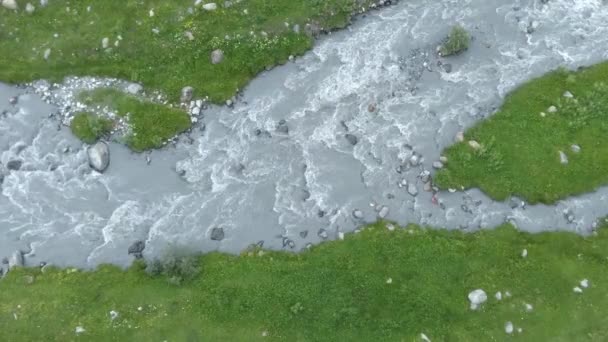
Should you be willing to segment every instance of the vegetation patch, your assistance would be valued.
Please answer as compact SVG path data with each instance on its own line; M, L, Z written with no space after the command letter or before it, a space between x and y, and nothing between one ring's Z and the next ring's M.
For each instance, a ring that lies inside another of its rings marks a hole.
M129 130L125 138L127 146L137 152L162 147L168 140L192 127L189 115L184 111L159 104L140 99L136 97L125 93L113 88L99 88L91 91L84 91L79 94L79 100L90 106L102 106L107 107L116 112L117 115L124 118L127 122Z
M89 113L82 112L76 114L71 121L70 127L73 134L85 143L92 144L102 137L111 133L114 124L112 120Z
M440 52L443 57L447 56L456 55L468 49L470 41L470 37L468 32L460 25L455 25L452 29L449 35L445 41L440 48Z
M442 188L467 188L478 187L495 199L502 200L514 195L533 203L553 203L568 196L589 192L600 186L608 184L608 141L605 136L608 131L608 62L575 71L557 70L525 84L507 96L501 110L464 133L464 141L450 147L443 153L449 158L446 168L438 172L435 181Z
M426 229L413 226L391 230L387 223L377 223L356 234L347 235L345 240L326 243L299 254L252 250L239 256L215 253L199 256L197 267L183 267L170 260L167 264L181 276L190 275L178 283L167 282L167 276L150 275L142 261L125 270L106 265L89 272L72 269L34 268L12 270L0 283L0 338L4 341L128 340L209 341L422 341L421 333L433 341L500 341L510 339L505 327L513 324L512 338L522 341L604 341L608 339L608 297L605 290L608 285L608 231L602 227L595 236L585 237L568 233L526 234L507 226L473 233ZM468 295L475 289L484 289L488 300L476 310L471 310Z
M0 79L12 83L26 82L43 78L58 82L67 75L115 77L141 83L149 89L162 91L173 100L179 99L180 89L191 85L201 97L208 95L213 102L222 102L230 98L252 78L264 69L287 61L290 55L301 55L312 46L312 36L322 29L328 30L344 27L355 12L372 4L374 0L281 0L215 1L216 7L201 3L195 7L195 0L81 0L77 1L61 0L48 1L46 6L36 6L32 13L27 13L25 0L18 0L19 10L11 10L0 6L1 27L0 36ZM220 48L225 56L220 63L212 64L211 52Z

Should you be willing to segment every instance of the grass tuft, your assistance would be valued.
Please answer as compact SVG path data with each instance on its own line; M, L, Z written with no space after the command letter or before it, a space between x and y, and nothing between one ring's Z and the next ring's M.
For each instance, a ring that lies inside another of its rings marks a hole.
M456 55L468 49L470 41L470 37L467 31L460 25L455 25L452 29L445 42L441 47L440 50L441 55L445 57L447 56Z
M70 127L73 134L85 143L92 144L94 143L102 137L110 133L114 124L112 120L106 118L102 118L90 113L86 113L82 112L75 115L71 122Z

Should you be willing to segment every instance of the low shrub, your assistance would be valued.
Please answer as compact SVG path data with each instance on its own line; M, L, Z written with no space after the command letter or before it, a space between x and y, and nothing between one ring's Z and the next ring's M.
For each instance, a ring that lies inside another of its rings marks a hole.
M470 41L470 36L466 30L460 25L457 25L452 28L452 30L444 43L441 47L440 52L442 56L447 56L456 55L464 51L468 48Z

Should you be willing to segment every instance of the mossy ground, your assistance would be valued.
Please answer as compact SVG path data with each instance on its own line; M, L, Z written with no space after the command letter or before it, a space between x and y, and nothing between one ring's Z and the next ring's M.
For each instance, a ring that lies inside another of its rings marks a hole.
M207 96L214 102L222 102L231 97L253 77L264 69L287 61L290 55L301 55L312 46L312 40L304 31L306 23L313 22L326 29L340 28L346 25L354 12L372 3L372 0L271 0L231 1L232 7L224 8L224 0L217 0L218 10L206 11L199 8L190 13L188 9L194 7L194 0L83 0L79 1L55 0L29 14L24 11L27 0L16 0L21 10L11 11L0 6L0 80L13 83L44 79L59 81L66 75L115 77L141 83L150 90L160 90L176 101L183 86L193 86L200 97ZM221 48L225 54L224 62L212 66L210 52ZM108 47L104 49L101 42L108 37ZM292 29L296 23L301 29L298 34ZM191 32L194 39L190 41L185 32ZM48 48L50 52L47 60L43 57Z
M86 113L77 113L72 120L70 127L73 134L85 143L92 144L105 135L109 134L113 127L113 121L109 119L100 117L90 113Z
M199 257L203 270L194 278L173 286L165 277L148 275L139 262L126 271L107 265L88 273L69 269L54 269L42 274L37 268L14 270L0 282L0 339L4 341L62 341L79 340L102 341L257 341L419 341L422 332L433 341L606 341L608 337L608 232L600 228L598 235L586 238L568 233L546 233L534 235L519 232L510 227L472 233L416 228L387 230L384 223L377 223L357 234L347 235L345 240L326 243L300 254L256 251L237 256L214 253ZM478 311L470 311L467 294L478 287L488 292L488 302ZM580 293L572 291L585 277L591 285ZM504 326L510 320L517 329L511 337L505 333ZM493 297L497 291L513 295L500 301ZM78 325L87 331L78 336L74 333ZM109 317L112 309L120 315L114 321ZM529 252L526 258L520 256L524 247ZM532 312L526 311L525 303L533 306Z
M465 142L456 144L445 151L448 161L445 169L438 172L435 181L442 188L478 187L495 199L502 200L514 194L530 202L553 203L568 196L588 192L608 183L608 86L608 63L602 63L577 71L557 70L523 85L508 96L500 110L465 133ZM483 146L476 152L468 145L467 140L475 140ZM559 150L567 155L569 162L565 166L560 163ZM575 143L582 150L576 154L570 147ZM551 106L557 106L557 112L551 113L547 110ZM567 91L574 95L573 100L563 96Z
M446 40L442 45L440 49L441 55L445 57L458 54L468 49L471 38L468 32L460 25L455 25L452 29Z
M162 147L167 140L185 131L191 127L191 121L189 115L184 111L144 100L112 88L99 88L91 91L84 91L79 94L79 99L84 103L88 105L106 106L116 111L117 115L125 118L131 131L126 137L126 144L134 151L139 152L155 148Z

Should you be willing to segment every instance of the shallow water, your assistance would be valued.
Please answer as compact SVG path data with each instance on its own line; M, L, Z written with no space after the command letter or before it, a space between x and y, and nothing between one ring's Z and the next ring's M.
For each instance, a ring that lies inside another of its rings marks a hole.
M390 208L387 218L403 224L414 223L472 231L509 221L526 231L536 232L557 228L587 234L597 218L608 214L608 188L548 206L541 205L512 208L511 204L492 201L478 190L436 193L440 206L432 201L432 192L425 192L419 174L437 160L443 148L451 144L457 132L492 114L507 93L520 83L563 65L572 68L608 59L608 7L600 0L552 0L544 6L539 1L459 0L426 1L409 0L359 18L349 29L321 38L313 51L291 63L262 74L249 85L235 107L214 107L204 113L205 130L194 128L192 145L182 138L178 144L151 153L152 164L147 165L144 155L133 154L121 145L111 144L111 166L103 175L90 171L83 146L56 119L48 117L58 109L45 103L29 88L18 88L0 84L0 120L0 161L23 160L23 168L6 175L0 194L0 258L19 248L28 252L25 263L33 265L43 260L58 265L89 267L102 263L131 264L126 248L136 240L146 240L145 257L159 256L170 244L193 250L239 252L251 244L264 240L264 247L297 251L322 240L317 231L325 228L330 239L376 219L378 205ZM462 23L475 37L470 49L464 55L442 60L453 65L451 74L437 66L436 47L454 23ZM222 226L226 238L220 242L210 240L210 230ZM417 185L416 198L398 185L402 179ZM424 158L418 167L407 167L407 159L415 152ZM288 122L289 134L276 133L276 125L282 118ZM348 132L357 136L360 143L353 147L343 136ZM530 21L538 21L538 28L531 35L525 32ZM9 97L20 94L18 106L8 105ZM575 220L569 224L563 210L570 210ZM354 218L354 209L362 210L364 219ZM368 111L369 104L376 104L376 112ZM256 129L269 132L256 135Z

